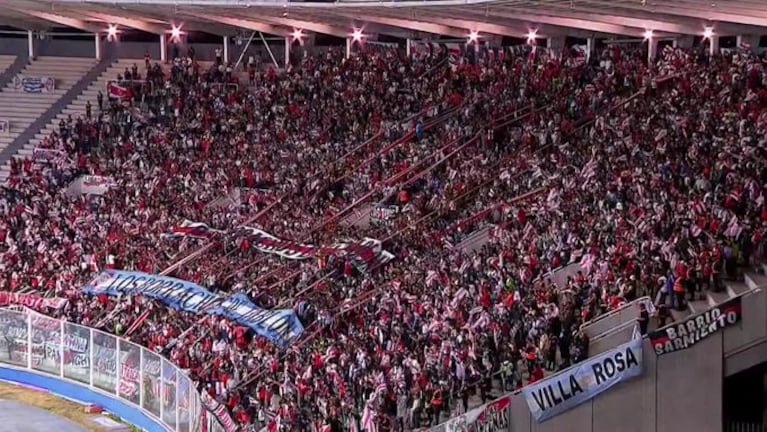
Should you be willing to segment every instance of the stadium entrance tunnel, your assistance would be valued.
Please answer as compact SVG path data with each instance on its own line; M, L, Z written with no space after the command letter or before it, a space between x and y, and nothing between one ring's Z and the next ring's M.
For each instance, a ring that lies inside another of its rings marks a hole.
M723 432L762 432L767 419L767 361L754 367L725 378L723 390Z

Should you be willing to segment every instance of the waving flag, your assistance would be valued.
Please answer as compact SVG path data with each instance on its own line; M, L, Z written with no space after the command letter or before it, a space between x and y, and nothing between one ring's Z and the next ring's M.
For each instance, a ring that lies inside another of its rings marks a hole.
M124 87L112 82L110 82L107 87L108 98L124 100L129 100L133 98L133 92L128 88Z
M181 225L171 228L169 233L164 234L164 238L174 238L189 237L203 239L209 239L217 234L222 233L222 231L211 228L206 223L193 222L188 220L184 220Z

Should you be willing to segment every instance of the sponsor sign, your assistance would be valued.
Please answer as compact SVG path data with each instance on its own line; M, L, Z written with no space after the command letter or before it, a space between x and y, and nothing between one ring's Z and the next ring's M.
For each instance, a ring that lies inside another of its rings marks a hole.
M63 368L64 376L77 381L88 384L90 383L90 329L72 323L64 322Z
M742 317L741 297L737 297L716 306L702 313L689 317L684 321L672 324L652 332L648 335L654 350L658 356L686 349L696 344L710 335L720 330L738 323Z
M462 415L452 419L436 428L431 429L432 432L442 431L449 432L497 432L508 431L510 427L510 410L511 396L506 396L502 398L483 406L473 409Z
M103 272L83 288L84 292L95 295L104 294L116 296L122 294L135 294L159 300L171 307L193 313L205 313L224 316L252 329L260 335L281 346L286 346L299 337L304 328L292 309L268 310L260 308L254 304L244 295L240 294L227 298L219 296L198 285L178 279L142 273L108 270Z
M22 90L27 93L47 93L55 91L55 80L51 77L28 77L18 76L14 78L14 87L18 90Z
M581 404L593 398L621 382L641 375L643 371L642 339L635 339L614 349L589 359L559 374L524 388L523 394L533 416L539 422L549 419Z
M71 182L68 188L68 192L70 196L83 195L81 194L90 195L104 195L110 188L114 186L114 182L110 178L101 176L89 175L83 175Z
M28 329L26 316L21 313L8 310L9 311L0 311L0 361L24 367L28 366L27 352L28 340Z

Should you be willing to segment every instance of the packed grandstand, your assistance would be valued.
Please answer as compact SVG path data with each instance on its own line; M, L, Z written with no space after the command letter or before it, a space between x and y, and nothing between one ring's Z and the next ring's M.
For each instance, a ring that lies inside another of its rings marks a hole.
M341 51L307 57L285 72L253 71L253 87L228 68L201 69L194 59L177 60L170 66L149 62L116 81L114 95L93 108L92 116L65 120L31 158L16 158L0 199L0 290L44 297L52 301L26 302L41 312L119 335L157 352L188 371L200 390L222 405L218 420L269 431L394 431L427 428L588 357L588 344L580 325L635 298L651 296L661 314L720 285L719 281L762 253L767 208L764 204L767 77L761 59L745 49L714 56L697 50L665 49L649 67L646 52L612 45L586 60L578 50L551 51L527 46L520 49L482 53L469 59L441 51L411 53L385 48L358 52L347 60ZM547 275L573 262L582 270L557 286ZM72 193L75 179L95 193ZM177 287L182 298L168 299Z

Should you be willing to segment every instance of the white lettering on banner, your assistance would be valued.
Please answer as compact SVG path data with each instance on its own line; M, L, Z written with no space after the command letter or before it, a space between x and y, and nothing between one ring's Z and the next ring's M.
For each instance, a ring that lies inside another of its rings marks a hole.
M72 181L68 187L67 192L70 196L85 195L103 195L112 187L116 185L111 178L107 177L91 175L83 175Z
M720 330L740 322L742 309L741 298L737 297L697 315L688 318L684 321L652 332L648 336L657 355L661 355L685 349L697 343L701 340Z
M225 406L209 395L206 391L202 391L200 395L204 407L208 411L215 417L220 425L223 426L226 432L237 432L239 428L232 418Z
M642 339L637 339L588 360L559 374L529 386L523 390L524 395L532 414L539 422L557 415L586 401L626 379L632 378L640 375L643 369L642 346Z
M45 298L32 294L23 294L11 292L0 291L0 305L8 305L13 304L20 305L35 309L49 308L58 309L64 306L68 301L67 299L57 298Z

